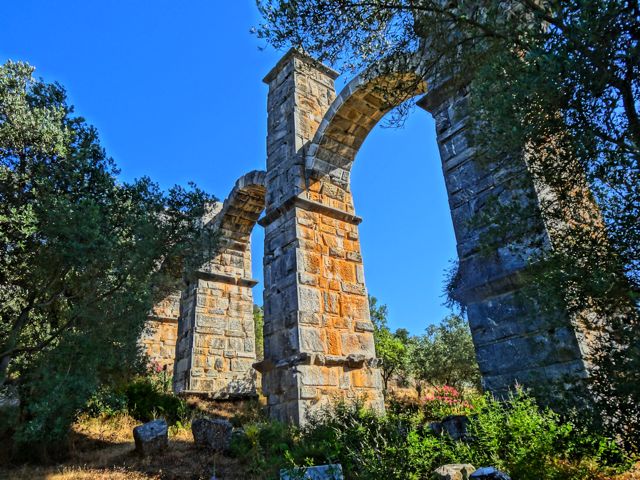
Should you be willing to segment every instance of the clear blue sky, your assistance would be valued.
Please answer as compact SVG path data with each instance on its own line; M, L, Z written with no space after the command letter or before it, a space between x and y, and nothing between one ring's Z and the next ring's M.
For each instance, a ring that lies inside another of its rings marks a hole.
M0 18L0 61L24 60L37 67L37 75L65 86L77 112L98 128L104 146L120 167L124 181L147 175L164 187L192 181L223 200L239 176L253 169L265 169L266 103L267 87L260 81L284 52L277 52L252 36L249 29L260 21L254 0L192 0L185 2L162 0L21 0L3 2ZM457 253L435 139L433 120L427 113L416 108L403 129L376 128L364 144L354 166L352 183L357 213L365 219L360 229L368 291L389 306L391 328L405 327L416 334L448 313L442 305L442 287L445 269ZM262 281L262 232L258 226L254 235L254 276ZM261 303L261 288L255 292L257 302Z

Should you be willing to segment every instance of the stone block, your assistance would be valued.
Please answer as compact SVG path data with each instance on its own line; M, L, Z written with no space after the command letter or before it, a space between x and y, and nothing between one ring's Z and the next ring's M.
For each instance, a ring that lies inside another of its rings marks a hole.
M435 470L432 475L432 480L468 480L470 476L476 469L471 464L448 464L440 467Z
M242 359L239 358L235 359L231 359L231 372L246 372L252 368L253 359Z
M135 443L135 448L138 453L143 456L151 455L160 452L168 447L168 427L166 421L163 419L158 419L151 422L138 426L133 429L133 435Z
M482 467L473 473L469 477L470 480L512 480L506 473L500 471L493 467Z
M291 480L295 479L308 480L345 480L342 472L342 468L340 464L334 464L330 465L324 465L308 467L300 467L289 470L280 470L280 480Z
M355 329L355 331L360 332L373 332L374 330L373 324L370 322L358 321L360 322L356 322Z
M318 289L306 286L299 286L299 304L298 306L300 311L310 312L315 313L321 311L321 306L320 293Z
M235 351L236 352L244 350L244 339L242 338L228 338L227 341L227 349L231 351Z
M302 351L311 352L324 352L324 343L321 337L318 329L301 327L300 330L300 346Z
M313 387L303 386L300 390L300 395L302 399L315 399L317 396L317 388Z
M221 452L227 451L231 442L233 427L229 421L220 419L201 418L197 418L192 421L191 428L195 444L200 447L210 448L211 450Z

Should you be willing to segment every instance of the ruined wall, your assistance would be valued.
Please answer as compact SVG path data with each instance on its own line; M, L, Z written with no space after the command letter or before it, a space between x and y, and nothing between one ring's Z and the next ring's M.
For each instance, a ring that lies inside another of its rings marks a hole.
M498 394L505 393L517 383L527 386L539 386L553 390L571 387L587 375L586 346L582 331L563 310L541 313L540 308L519 294L526 281L522 274L531 260L540 252L531 248L532 243L548 249L553 242L554 233L545 226L541 212L526 225L514 225L513 231L505 237L503 246L490 253L480 251L480 238L482 231L471 223L472 219L483 212L491 198L505 204L516 202L540 202L523 157L491 163L478 161L468 138L468 92L462 88L453 95L440 95L435 86L419 103L435 117L438 143L456 238L459 261L458 279L455 291L456 298L467 307L467 314L485 389ZM552 395L561 393L547 392Z
M382 408L381 382L374 348L357 226L361 220L356 216L350 188L350 171L358 150L372 128L390 110L405 99L428 91L419 104L435 116L438 143L457 242L460 265L456 296L467 308L477 355L486 388L496 393L505 392L516 383L550 385L563 378L576 380L586 375L584 343L580 332L563 311L541 315L535 305L521 303L518 293L524 286L522 273L535 252L529 248L529 240L538 239L545 249L553 242L541 216L522 228L513 228L521 236L505 238L504 246L489 254L480 252L480 231L469 222L484 210L491 196L502 202L537 201L532 182L511 182L512 178L530 179L523 157L491 163L479 161L468 141L467 89L437 80L428 87L410 59L384 70L357 77L334 99L333 81L335 74L315 61L296 52L289 52L265 79L269 85L267 154L267 193L265 225L265 360L259 366L272 417L303 424L306 414L333 397L348 398L366 394L373 408Z
M140 343L149 359L150 366L156 368L165 369L169 372L173 371L180 305L180 300L181 292L177 291L170 295L154 306L145 326L145 329L140 339Z
M284 421L304 424L305 417L333 398L366 398L370 407L383 410L382 383L374 345L358 232L360 218L356 215L350 187L350 172L357 153L369 132L389 110L408 98L428 91L419 104L435 117L437 138L450 205L460 263L456 296L466 307L484 383L490 391L501 393L516 384L551 383L563 378L576 379L586 376L584 337L564 311L537 316L535 305L523 305L517 297L524 284L522 274L535 251L529 250L527 239L536 238L546 249L554 241L541 216L523 228L514 229L521 237L506 238L503 246L488 254L480 252L480 231L469 221L484 211L491 196L505 203L539 198L531 182L514 186L513 178L530 178L524 159L490 163L479 161L468 141L467 89L438 79L426 85L417 68L421 60L407 59L391 69L372 71L351 81L337 97L334 90L335 71L292 49L264 79L268 86L267 172L253 172L239 179L225 203L217 207L212 222L221 239L209 262L190 277L180 300L173 388L178 392L205 393L216 398L254 394L256 373L251 367L256 358L254 333L250 243L251 232L264 210L260 223L265 229L264 360L254 365L262 374L262 385L271 417ZM148 341L150 350L166 353L166 349Z
M202 393L214 398L225 398L256 395L256 372L251 368L256 359L252 288L258 283L251 278L251 259L250 238L251 232L264 207L264 172L252 172L239 179L225 203L217 207L217 212L211 221L219 236L217 249L212 254L212 258L189 278L181 299L174 376L174 391L178 393Z

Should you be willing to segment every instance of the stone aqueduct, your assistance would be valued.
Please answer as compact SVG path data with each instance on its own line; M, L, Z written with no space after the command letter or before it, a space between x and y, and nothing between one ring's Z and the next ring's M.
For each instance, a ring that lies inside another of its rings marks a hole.
M429 82L429 89L412 70L354 78L337 97L333 86L337 73L299 52L289 51L264 79L268 86L267 171L254 171L240 178L224 204L217 205L211 220L220 233L220 246L207 264L187 280L186 289L157 305L149 321L150 331L143 340L151 357L173 365L175 392L205 393L217 399L254 394L258 370L271 417L301 423L305 415L332 397L351 398L365 395L373 408L383 408L382 384L375 352L358 232L359 217L355 213L350 187L350 170L362 142L384 114L411 95L426 94L418 103L435 117L438 143L457 242L460 282L456 294L466 307L485 388L500 393L514 384L583 377L586 373L582 335L561 313L562 320L523 315L514 298L521 286L521 274L530 253L507 245L488 256L480 254L478 233L469 226L469 220L482 209L488 196L497 193L506 201L514 195L505 184L508 173L527 175L524 164L514 165L512 173L481 168L466 140L465 89L446 89L446 82ZM256 364L253 316L250 234L257 222L265 229L264 268L264 359ZM530 235L551 236L542 226ZM404 92L390 101L387 91Z

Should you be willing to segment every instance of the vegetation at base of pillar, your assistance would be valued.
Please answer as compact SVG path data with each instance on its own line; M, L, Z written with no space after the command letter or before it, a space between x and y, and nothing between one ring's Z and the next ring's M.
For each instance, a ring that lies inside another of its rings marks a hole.
M502 172L503 186L489 190L483 200L485 212L473 227L482 230L485 255L498 255L498 246L511 245L513 254L530 261L528 288L521 300L539 311L563 309L578 326L590 330L590 360L593 366L589 381L590 397L596 400L594 411L602 413L606 428L637 446L640 429L640 324L638 309L640 286L640 52L640 4L627 0L554 0L541 2L528 0L443 1L439 0L364 2L345 0L258 0L264 21L255 32L276 47L295 46L340 68L359 72L387 59L418 51L424 54L423 76L434 86L448 78L452 89L469 88L471 121L470 139L488 172ZM540 208L548 235L530 235L542 228L533 221ZM517 175L514 167L524 155L530 176Z
M457 402L441 402L437 417L431 416L434 411L428 403L417 408L392 410L381 416L364 408L362 403L340 403L326 408L310 418L306 425L299 429L276 422L251 422L242 425L242 432L232 438L230 453L248 467L248 474L260 478L277 478L280 468L292 469L296 467L336 463L341 464L346 479L382 478L403 480L431 478L434 470L442 465L456 463L472 464L475 468L492 465L520 480L575 480L605 478L630 467L630 459L610 440L599 434L590 434L567 422L563 422L554 412L539 407L531 397L518 390L505 402L498 402L490 396L473 395L465 412L472 412L467 429L467 440L455 440L445 432L438 434L431 429L429 421L438 421L447 416L461 413Z
M192 184L188 189L175 186L165 193L147 177L128 183L117 180L118 169L100 145L97 131L74 113L60 84L49 84L33 77L34 68L24 63L9 62L0 67L0 381L4 395L17 391L20 401L19 412L3 424L2 435L11 435L18 444L50 445L64 438L76 414L102 385L112 384L143 365L137 343L152 305L176 287L185 265L199 265L201 256L212 244L200 221L206 202L214 200Z

